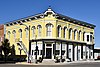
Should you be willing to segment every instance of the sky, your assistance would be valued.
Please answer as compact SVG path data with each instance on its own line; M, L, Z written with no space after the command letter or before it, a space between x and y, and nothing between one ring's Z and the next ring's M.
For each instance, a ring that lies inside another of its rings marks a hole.
M0 0L0 24L2 24L6 23L10 21L16 20L22 18L36 14L44 12L46 9L47 11L47 9L50 5L52 9L56 12L70 17L83 21L96 25L95 32L95 47L100 47L100 39L99 41L100 35L100 28L99 30L100 26L99 28L100 24L100 0Z

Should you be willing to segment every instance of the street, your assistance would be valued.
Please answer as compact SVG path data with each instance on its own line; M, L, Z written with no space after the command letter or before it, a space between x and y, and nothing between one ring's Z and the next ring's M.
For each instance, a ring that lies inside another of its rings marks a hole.
M83 63L73 63L67 64L63 64L59 65L61 64L57 65L30 65L32 64L29 65L25 64L27 65L23 64L0 64L0 67L42 67L40 66L45 67L100 67L100 62L87 62Z

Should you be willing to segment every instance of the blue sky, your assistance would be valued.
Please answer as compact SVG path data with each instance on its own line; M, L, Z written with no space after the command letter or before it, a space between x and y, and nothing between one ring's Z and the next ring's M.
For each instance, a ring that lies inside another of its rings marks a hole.
M11 21L25 17L39 13L44 12L50 5L55 12L63 14L79 20L85 21L92 24L96 25L95 32L95 47L100 47L100 39L99 41L100 35L100 28L99 30L100 22L100 0L0 0L0 24L1 24Z

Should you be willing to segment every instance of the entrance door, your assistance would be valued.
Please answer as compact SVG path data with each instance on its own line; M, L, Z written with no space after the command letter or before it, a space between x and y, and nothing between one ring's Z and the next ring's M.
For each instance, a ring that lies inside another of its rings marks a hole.
M46 59L51 59L52 57L52 48L46 48Z

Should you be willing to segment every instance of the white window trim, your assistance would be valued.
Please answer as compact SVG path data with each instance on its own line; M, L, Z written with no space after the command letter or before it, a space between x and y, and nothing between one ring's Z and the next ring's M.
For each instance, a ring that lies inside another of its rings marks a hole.
M59 34L58 34L60 38L61 36L61 27L59 27Z
M26 38L28 38L28 29L26 29Z
M42 33L42 29L39 25L38 27L38 37L41 37Z
M69 39L72 39L72 28L69 32Z
M79 31L79 39L81 42L81 31Z
M74 31L74 39L77 40L77 31Z

